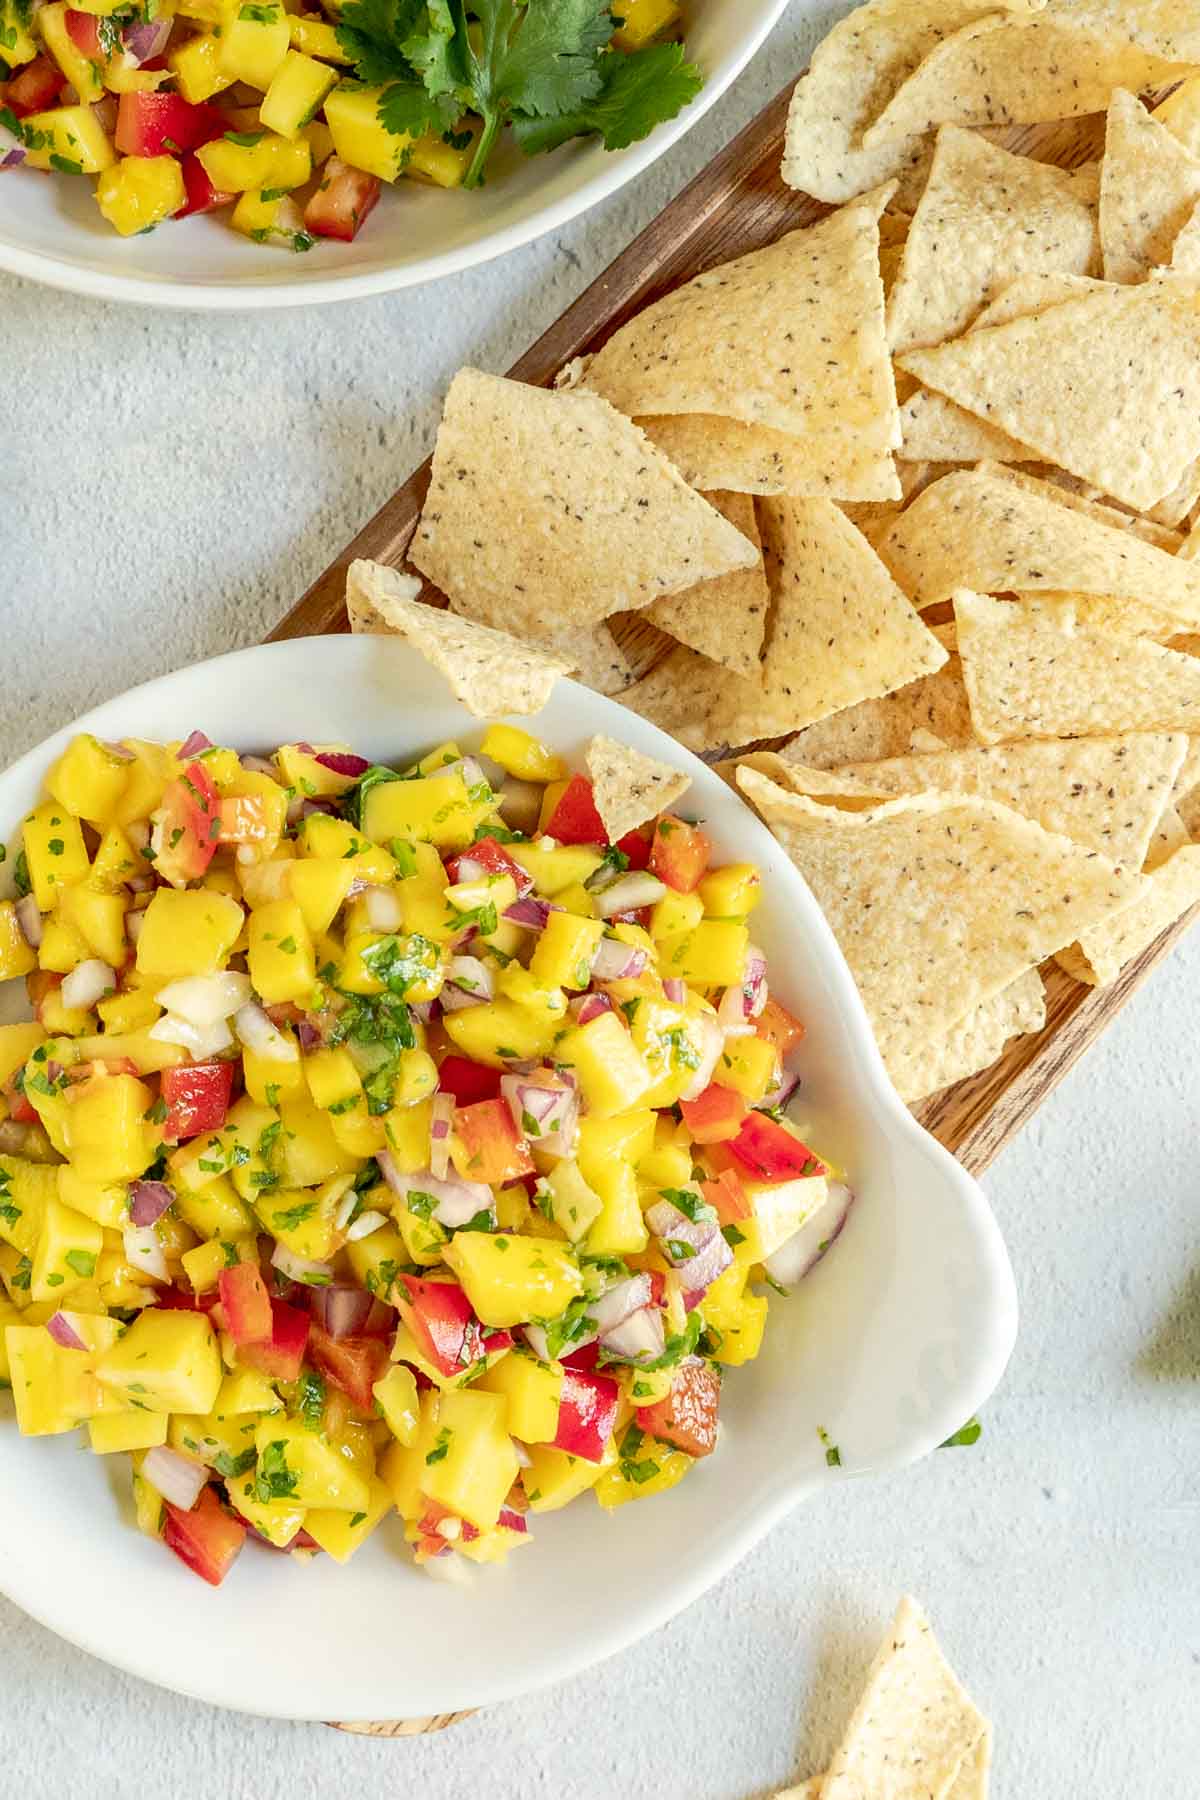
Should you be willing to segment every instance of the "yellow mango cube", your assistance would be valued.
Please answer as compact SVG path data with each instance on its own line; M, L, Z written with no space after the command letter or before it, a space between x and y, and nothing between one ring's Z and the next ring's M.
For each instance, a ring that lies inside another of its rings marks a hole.
M446 189L453 189L462 185L471 166L475 150L474 133L469 142L460 146L447 142L444 136L438 133L428 133L414 140L403 170L404 176Z
M497 1236L483 1232L457 1232L447 1245L443 1256L459 1279L478 1317L489 1327L508 1328L532 1319L552 1319L558 1317L572 1300L583 1292L582 1274L567 1248L533 1237Z
M431 843L443 850L466 848L473 840L476 828L494 811L495 798L486 781L469 790L460 769L448 769L441 773L415 779L381 783L368 791L363 806L363 830L374 843L387 845L393 838ZM326 102L326 116L333 132L338 155L352 162L337 142L338 131L330 110L340 88Z
M91 105L82 102L29 115L21 122L26 143L35 146L27 150L26 166L75 174L98 174L115 162L115 151ZM44 8L42 12L62 12L63 8ZM80 57L85 68L92 69L91 63ZM39 13L39 26L45 26Z
M310 148L302 136L292 141L264 130L258 133L233 134L200 146L196 154L215 188L222 192L233 193L274 188L291 189L301 185L310 178L312 164Z
M92 1417L87 1423L90 1450L99 1455L150 1449L166 1444L169 1422L168 1415L133 1410Z
M333 137L335 152L343 161L389 182L394 182L402 172L412 139L408 135L389 132L379 120L378 109L382 88L339 84L324 99L325 118ZM386 833L382 841L391 836L424 835L396 829ZM373 800L376 789L367 799ZM470 833L463 841L470 842Z
M341 46L335 25L319 13L289 13L289 27L292 46L308 56L339 64L348 64L353 60ZM342 792L352 779L343 777L343 787L331 791Z
M391 1364L385 1375L373 1385L372 1392L393 1437L402 1445L410 1445L416 1441L419 1421L419 1396L415 1379L410 1369L398 1362Z
M23 845L33 894L40 911L51 911L65 888L82 879L88 872L88 859L79 821L55 801L46 801L25 817L23 825Z
M575 1068L588 1112L601 1120L626 1111L637 1104L651 1086L651 1073L618 1013L608 1012L568 1031L557 1046L556 1053L559 1060Z
M510 1433L527 1444L552 1441L557 1433L560 1403L563 1385L563 1372L561 1363L543 1363L529 1355L514 1351L481 1376L476 1385L482 1390L503 1396L507 1405L507 1427Z
M305 1515L305 1530L327 1554L340 1563L347 1562L393 1507L391 1491L383 1480L373 1477L368 1484L368 1500L365 1509L353 1513L312 1507Z
M356 873L346 859L302 858L292 862L287 880L287 891L300 908L306 926L313 937L328 931L345 900Z
M56 1300L68 1296L71 1290L94 1277L103 1242L102 1229L94 1220L64 1204L56 1196L46 1202L37 1244L32 1259L30 1294L33 1301Z
M426 1468L425 1457L434 1450L442 1397L437 1390L426 1390L420 1395L416 1435L411 1445L393 1444L385 1451L378 1473L389 1489L394 1505L405 1520L416 1521L425 1510L427 1503L421 1487L421 1478Z
M228 1493L235 1510L257 1531L279 1548L287 1547L305 1522L306 1508L291 1498L265 1499L259 1498L256 1473L251 1472L228 1482Z
M253 1435L258 1454L257 1479L260 1499L283 1497L303 1505L355 1513L366 1510L369 1500L368 1479L321 1433L312 1432L302 1423L270 1417L262 1419Z
M43 6L38 15L38 30L46 48L76 92L80 105L76 110L81 112L103 97L102 66L77 46L67 26L67 7L56 0L54 4ZM78 169L69 172L95 172ZM39 119L46 115L33 115Z
M121 236L131 236L152 228L178 211L186 201L181 166L177 158L165 154L153 157L127 156L101 173L95 189L95 197L102 216Z
M93 1220L102 1228L119 1231L129 1222L128 1185L120 1181L109 1182L86 1179L71 1163L59 1165L55 1172L58 1184L58 1197L65 1206Z
M481 753L500 765L507 773L518 779L534 782L548 782L562 779L567 770L562 759L546 745L521 728L506 723L493 723L488 726L480 747Z
M677 0L612 0L611 11L618 25L611 40L614 48L628 52L638 50L678 28L681 21L681 8Z
M312 941L299 906L294 900L281 900L258 908L250 914L248 960L251 984L267 1004L304 1000L311 994L316 982L316 967Z
M564 1158L555 1163L546 1183L551 1215L554 1221L573 1244L585 1237L603 1209L599 1195L586 1183L575 1160Z
M587 988L591 979L591 963L604 932L604 921L563 912L553 912L539 938L528 968L531 975L543 988L565 987L578 990Z
M558 1510L596 1484L607 1470L617 1462L616 1447L610 1438L600 1461L592 1462L546 1445L531 1445L529 1453L531 1461L523 1476L523 1485L529 1501L530 1512L540 1513Z
M176 1209L182 1218L201 1238L235 1240L250 1236L257 1228L255 1217L249 1206L238 1195L225 1175L216 1172L199 1188L191 1189L181 1184L177 1192ZM199 1139L199 1145L204 1146L208 1140Z
M326 96L337 80L336 72L298 49L289 48L271 80L260 108L260 118L265 126L287 138L295 137L315 116ZM288 22L290 42L292 21L289 15Z
M426 1455L420 1486L425 1495L481 1529L494 1526L520 1468L507 1427L507 1406L504 1397L473 1389L447 1391L442 1395L434 1445Z
M191 104L199 104L233 84L234 77L225 72L220 62L221 40L214 30L198 34L170 51L167 58L169 68L174 72L181 96Z
M222 969L241 931L245 917L242 907L229 896L206 890L180 890L159 887L146 908L137 946L136 967L143 976L167 978L212 974Z
M604 861L601 853L587 846L564 845L546 848L537 843L530 844L517 843L507 846L509 853L532 878L540 894L553 900L565 890L579 884L585 884L587 879Z
M4 1329L9 1374L19 1431L26 1435L54 1435L70 1430L100 1409L104 1400L93 1371L94 1358L88 1353L61 1348L42 1325L8 1325Z
M64 890L59 901L62 922L77 931L86 943L89 954L99 958L111 967L119 968L125 960L127 945L124 921L126 904L118 893L98 891L88 882L82 882Z
M727 1039L713 1078L722 1085L735 1089L751 1103L758 1102L778 1085L780 1078L779 1054L776 1046L764 1037L748 1036Z
M39 956L29 945L22 932L13 901L2 901L0 905L0 980L10 979L28 974L38 966Z
M727 864L711 871L702 878L696 891L702 901L705 917L743 920L761 900L762 880L761 872L756 865L745 863Z
M101 830L110 824L125 786L127 764L91 734L81 733L73 739L64 753L52 766L46 777L46 786L51 797L67 810Z
M219 60L222 71L233 79L263 90L268 89L288 53L290 42L288 15L281 0L245 0L236 5L221 27L220 54Z
M495 1067L503 1067L511 1060L533 1060L546 1056L553 1046L558 1027L556 1020L503 998L447 1013L442 1022L447 1035L458 1049L473 1060Z
M678 893L669 889L665 896L655 903L651 909L650 926L651 937L656 940L667 938L678 933L692 930L704 917L704 904L697 893Z
M610 1511L630 1501L665 1492L682 1480L691 1467L694 1459L666 1444L643 1438L634 1458L623 1456L616 1465L606 1470L595 1486L596 1497L602 1507ZM653 1465L653 1472L647 1472L647 1464ZM631 1465L636 1466L636 1474L630 1472Z
M749 936L747 927L732 920L706 919L692 929L659 940L659 972L665 978L678 978L707 987L735 985L743 980Z
M93 1181L131 1181L142 1174L155 1153L155 1142L145 1118L155 1102L151 1090L135 1076L101 1074L72 1089L68 1116L71 1156L78 1173Z
M141 1312L118 1341L97 1360L96 1376L104 1388L153 1412L210 1413L221 1385L222 1369L216 1338L206 1315L181 1310L159 1311L153 1309Z
M629 1163L613 1161L595 1170L589 1179L601 1201L601 1207L587 1234L587 1248L591 1253L624 1256L638 1253L647 1247L648 1235L641 1207L636 1173Z

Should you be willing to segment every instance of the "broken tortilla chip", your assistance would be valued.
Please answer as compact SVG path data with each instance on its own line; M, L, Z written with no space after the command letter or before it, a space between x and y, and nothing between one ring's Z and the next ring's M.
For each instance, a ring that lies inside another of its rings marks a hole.
M1200 566L1169 555L1130 532L1106 525L1060 499L1008 480L999 471L957 471L924 490L895 521L878 545L879 555L916 606L923 608L950 598L959 587L986 593L1051 591L1101 594L1136 601L1152 594L1155 608L1178 621L1181 631L1200 623Z
M1045 988L1038 970L1032 969L984 1002L942 1035L914 1045L907 1051L894 1048L888 1071L900 1097L910 1104L992 1066L1012 1038L1043 1029L1046 1019ZM948 1800L960 1791L957 1780L948 1791Z
M900 442L894 383L884 332L884 298L879 269L879 217L886 189L758 250L707 271L650 305L617 331L589 362L585 385L628 415L716 414L801 437L812 433L852 439L858 451L888 452Z
M1200 901L1200 845L1189 844L1178 849L1145 877L1145 890L1125 908L1081 934L1077 943L1058 953L1056 960L1073 978L1097 987L1107 986L1166 929Z
M383 631L401 635L444 675L457 699L478 718L505 714L525 715L539 711L546 703L559 676L566 673L569 665L505 633L461 618L451 612L422 603L414 597L421 584L391 567L361 560L351 563L347 576L347 602L352 618L368 616L367 608L381 619Z
M692 486L705 493L722 490L764 495L788 493L856 502L884 501L900 497L899 484L891 451L859 450L843 436L814 434L802 437L714 414L641 415L635 421Z
M590 739L585 751L585 762L593 787L595 803L610 842L614 843L672 806L691 784L691 776L601 734Z
M430 488L409 551L409 560L447 595L456 612L537 643L594 623L616 610L641 608L657 597L757 563L756 548L688 486L638 429L593 393L554 393L466 368L457 375L449 390L435 448Z
M812 888L855 978L885 1063L945 1033L984 1002L1137 894L1141 879L989 799L943 794L905 796L858 813L827 807L786 791L752 769L740 769L738 783Z
M760 561L759 567L710 580L676 595L652 603L644 615L647 620L679 641L735 674L757 679L769 597L765 568ZM705 496L753 545L761 546L753 497L739 493L710 493Z
M1170 264L1174 244L1200 198L1200 162L1188 152L1170 130L1146 110L1137 95L1119 87L1112 95L1107 114L1106 145L1101 174L1099 219L1105 279L1128 284L1144 281L1153 267Z
M900 366L921 381L1035 450L1040 458L1067 468L1103 492L1141 511L1153 506L1177 487L1200 453L1200 291L1194 283L1176 279L1120 288L1109 286L1002 325L979 329L940 347L909 352L899 359Z
M973 593L961 592L954 596L959 649L975 730L986 744L1024 738L1107 736L1117 732L1196 730L1200 723L1200 662L1143 638L1128 637Z
M893 354L940 343L963 332L999 290L1021 275L1051 273L1087 276L1098 262L1095 171L1071 171L1018 156L956 125L940 129L930 176L908 234L900 269L887 306L888 338Z

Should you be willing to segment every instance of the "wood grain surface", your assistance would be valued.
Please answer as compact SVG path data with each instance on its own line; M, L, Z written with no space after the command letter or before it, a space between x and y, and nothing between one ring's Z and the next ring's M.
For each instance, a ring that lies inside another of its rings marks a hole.
M830 209L783 186L779 173L790 82L577 299L508 371L515 378L546 386L570 359L595 350L636 311L695 274L775 240L785 231L816 222ZM1043 968L1048 1013L1043 1031L1015 1039L994 1066L914 1105L914 1114L973 1174L982 1174L1191 924L1194 912L1177 921L1103 991L1076 983L1053 962ZM270 636L275 639L346 631L345 578L349 563L360 558L401 566L427 490L430 464L426 461L341 552ZM991 131L986 134L1005 147L1065 167L1076 167L1102 154L1104 118L1091 117L1052 124ZM633 614L616 624L615 634L639 674L657 660L670 641ZM404 1737L440 1730L472 1715L461 1712L403 1721L334 1724L336 1729L377 1737ZM445 598L427 583L422 598L442 606Z

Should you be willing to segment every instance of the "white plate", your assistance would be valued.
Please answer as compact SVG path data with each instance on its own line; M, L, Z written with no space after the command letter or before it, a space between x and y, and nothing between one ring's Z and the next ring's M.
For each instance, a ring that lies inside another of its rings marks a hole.
M789 1299L773 1301L761 1358L727 1377L720 1448L672 1492L605 1516L589 1498L531 1522L536 1542L461 1590L432 1581L408 1561L395 1515L346 1567L321 1557L307 1567L249 1544L223 1587L213 1591L131 1524L128 1459L92 1457L74 1436L22 1440L9 1416L0 1419L0 1589L60 1635L125 1670L203 1700L264 1715L313 1719L401 1718L485 1705L570 1675L654 1629L709 1587L798 1502L852 1474L894 1469L926 1454L965 1422L998 1383L1015 1339L1017 1300L999 1231L977 1184L917 1125L889 1087L848 969L809 891L767 831L715 774L648 723L575 683L563 680L534 728L572 759L596 730L688 768L694 780L684 806L704 818L721 858L756 861L766 876L754 927L779 998L806 1022L803 1115L820 1118L819 1144L846 1167L858 1199L837 1247ZM47 767L75 731L179 739L194 727L243 750L267 750L286 740L346 741L374 760L401 761L445 738L479 730L422 661L397 639L338 636L284 642L234 653L136 688L48 740L0 778L0 829L7 838L34 800ZM819 1427L841 1448L843 1470L827 1469Z
M353 244L324 241L302 256L255 244L230 228L227 215L199 216L171 223L146 236L119 237L98 214L91 178L8 173L0 186L0 269L70 291L106 299L179 309L258 310L360 297L415 285L483 262L556 229L625 184L670 148L712 106L746 64L785 8L788 0L690 0L687 52L706 74L706 85L692 105L627 151L608 153L594 141L578 141L548 156L526 158L508 145L497 155L483 190L447 192L404 180L385 190L379 206Z

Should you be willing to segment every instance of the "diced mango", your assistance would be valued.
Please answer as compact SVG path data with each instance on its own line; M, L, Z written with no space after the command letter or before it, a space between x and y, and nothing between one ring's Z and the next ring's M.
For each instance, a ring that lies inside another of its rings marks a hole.
M547 782L560 779L567 773L563 760L545 744L521 728L498 722L489 724L480 747L481 753L500 765L507 773L518 779L534 782Z
M609 1011L568 1031L556 1048L557 1059L575 1068L589 1114L601 1119L609 1118L636 1105L651 1086L651 1073L619 1015Z
M88 859L79 821L55 801L46 801L26 816L23 826L23 845L34 898L40 910L49 913L55 905L63 889L82 879L88 872Z
M298 49L289 49L272 78L260 108L260 118L265 126L287 138L295 137L315 116L327 94L337 81L337 73ZM289 17L288 22L290 40L293 20Z
M95 102L102 98L104 90L101 65L77 46L68 27L68 8L57 0L53 4L41 7L38 18L38 30L44 44L76 92L80 105L69 110L84 112ZM74 169L70 172L95 172ZM33 115L39 120L46 115Z
M408 135L389 132L380 122L378 112L382 87L361 88L356 84L339 84L325 97L325 119L332 133L336 153L343 161L389 182L394 182L402 172L412 140ZM395 830L385 836L423 835Z
M95 1221L67 1206L56 1197L47 1201L43 1212L37 1245L33 1254L30 1293L33 1301L54 1300L69 1295L71 1290L94 1277L103 1242L101 1227Z
M396 1361L373 1387L372 1392L393 1437L402 1445L410 1445L415 1442L419 1419L419 1397L415 1379L410 1369Z
M560 1402L563 1384L563 1371L560 1363L543 1363L528 1355L514 1352L500 1361L479 1378L477 1386L483 1390L504 1396L507 1406L507 1422L509 1433L528 1444L552 1441L557 1434Z
M71 1159L78 1173L86 1179L101 1182L131 1180L141 1175L155 1154L156 1141L146 1119L154 1103L154 1096L148 1087L134 1076L98 1074L71 1090L68 1120Z
M638 50L677 28L681 20L681 10L678 0L612 0L611 11L618 25L611 40L614 48L628 52Z
M270 188L292 189L303 184L311 174L311 151L303 137L290 140L265 131L249 134L251 142L237 142L225 137L201 146L195 153L217 191L233 193Z
M102 1408L103 1397L93 1371L94 1358L88 1353L60 1347L43 1325L7 1325L4 1329L10 1379L19 1430L26 1435L51 1435L70 1430Z
M736 985L743 980L749 935L746 926L731 920L706 919L692 929L659 940L659 971L664 978L675 977L707 987Z
M13 901L1 901L0 906L0 980L6 980L28 974L38 966L39 957L23 935Z
M305 1516L305 1530L326 1553L339 1563L347 1562L392 1508L394 1503L390 1489L384 1481L376 1477L368 1482L368 1502L363 1510L351 1513L344 1510L310 1509Z
M597 1501L607 1510L612 1510L630 1501L664 1492L677 1484L691 1468L694 1459L666 1444L645 1438L639 1446L635 1458L623 1458L616 1465L606 1470L595 1486Z
M524 1471L523 1484L532 1513L541 1513L560 1509L596 1483L617 1461L616 1447L610 1439L599 1462L592 1462L546 1445L531 1445L530 1451L531 1466Z
M555 1020L505 1000L496 1000L449 1013L442 1019L446 1034L463 1053L473 1060L495 1067L503 1067L509 1061L541 1058L551 1050L558 1027Z
M530 1319L555 1319L584 1288L579 1268L567 1249L536 1238L507 1235L502 1237L483 1232L458 1232L445 1249L445 1260L457 1275L478 1317L489 1326L505 1329Z
M727 1039L714 1078L723 1086L734 1089L752 1103L760 1101L778 1085L780 1078L780 1066L777 1048L770 1040L753 1036Z
M27 149L26 166L68 173L99 174L115 161L115 151L91 105L82 102L29 115L22 121L25 143L34 147ZM42 10L61 12L63 7ZM92 65L81 58L88 69Z
M179 211L186 199L180 162L169 154L151 157L127 156L101 173L95 189L95 197L102 216L121 236L131 236L148 230Z
M159 887L146 908L138 940L136 966L141 975L168 978L215 973L223 967L242 928L245 915L240 905L228 896L205 890L180 890Z
M261 1499L263 1486L269 1486L273 1498L286 1497L300 1504L354 1513L365 1511L369 1502L368 1481L323 1433L310 1432L303 1423L269 1417L260 1421L253 1439L258 1452L258 1475Z
M290 32L287 13L281 0L247 0L242 4L236 5L221 27L220 67L226 75L260 89L267 90L287 55L290 43Z
M507 1405L504 1397L470 1388L442 1394L433 1449L427 1453L420 1485L425 1495L481 1529L493 1527L520 1469L507 1425Z
M529 967L531 977L544 988L562 987L578 990L587 989L591 979L591 963L604 932L604 923L597 919L575 916L566 912L553 912L538 939Z
M88 1420L89 1441L92 1452L100 1455L149 1449L166 1444L169 1420L165 1413L154 1413L133 1410L97 1416Z
M96 1376L105 1388L154 1412L182 1412L206 1414L212 1410L223 1377L216 1338L206 1315L180 1310L141 1312L120 1340L97 1361Z

